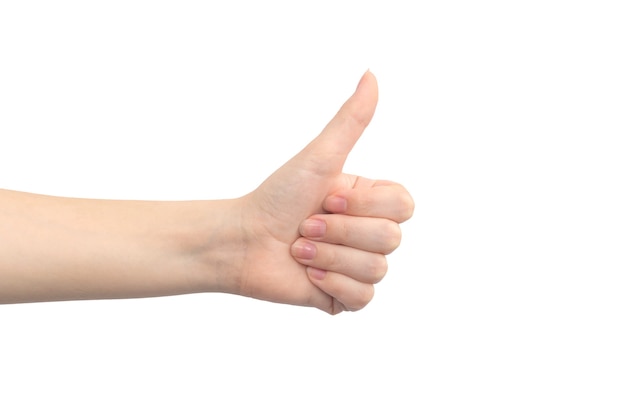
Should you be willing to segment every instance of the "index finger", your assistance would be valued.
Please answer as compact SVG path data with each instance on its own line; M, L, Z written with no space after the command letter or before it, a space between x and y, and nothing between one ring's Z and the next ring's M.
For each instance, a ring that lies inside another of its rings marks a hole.
M343 189L327 197L324 202L323 206L325 210L331 213L342 214L357 216L385 218L400 223L405 221L412 217L415 206L413 199L407 189L399 184L388 181L377 181L375 186L361 188L357 187L349 189Z

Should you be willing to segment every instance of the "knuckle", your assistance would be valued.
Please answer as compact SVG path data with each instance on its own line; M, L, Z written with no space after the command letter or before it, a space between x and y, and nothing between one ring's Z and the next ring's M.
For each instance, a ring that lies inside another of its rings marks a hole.
M393 252L400 245L402 237L402 233L399 225L395 222L390 221L385 223L383 227L382 235L383 251L382 249L383 254L387 255Z
M401 194L399 206L398 208L400 221L405 221L412 217L415 209L415 203L408 191L404 190L405 191Z
M370 278L373 283L377 283L381 281L386 274L388 269L388 265L386 257L381 254L376 255L378 256L373 257L368 269L369 269L368 274Z
M346 261L341 251L337 250L332 250L325 251L325 260L324 258L325 269L337 271L343 270L346 265Z
M365 285L360 288L356 294L354 294L354 298L349 305L346 306L348 311L356 311L360 310L366 306L373 299L374 295L374 285Z

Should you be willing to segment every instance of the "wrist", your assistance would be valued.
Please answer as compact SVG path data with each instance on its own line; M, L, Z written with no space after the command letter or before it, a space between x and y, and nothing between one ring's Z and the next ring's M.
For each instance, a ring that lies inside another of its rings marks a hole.
M191 203L191 210L183 215L183 223L176 238L182 259L192 260L190 264L181 270L186 271L192 292L217 292L239 294L247 250L242 203L240 199L201 201Z

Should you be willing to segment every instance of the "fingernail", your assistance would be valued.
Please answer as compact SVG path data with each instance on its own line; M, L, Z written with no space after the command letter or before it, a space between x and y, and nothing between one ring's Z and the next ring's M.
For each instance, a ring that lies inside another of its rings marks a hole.
M319 238L324 236L326 232L326 222L322 220L318 219L307 219L302 223L301 230L301 235L312 238Z
M316 247L312 243L304 241L297 241L292 248L294 256L298 258L303 259L310 260L314 258L316 254Z
M325 279L326 271L312 267L307 267L307 271L309 276L314 279L319 280Z
M347 201L344 197L336 196L329 196L326 200L325 208L329 211L335 213L344 213L347 209Z

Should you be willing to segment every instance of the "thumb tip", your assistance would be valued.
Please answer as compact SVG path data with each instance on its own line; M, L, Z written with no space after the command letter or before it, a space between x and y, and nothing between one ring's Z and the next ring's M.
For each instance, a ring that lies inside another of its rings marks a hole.
M356 89L355 94L363 91L367 94L368 93L375 97L376 101L378 97L378 85L376 77L370 69L367 69L361 78L358 84Z
M335 174L341 171L348 154L370 122L376 109L378 98L378 87L376 78L369 68L362 76L353 95L346 101L335 116L326 126L319 136L310 143L304 150L306 155L315 157L317 162L316 169L324 175L330 173Z

